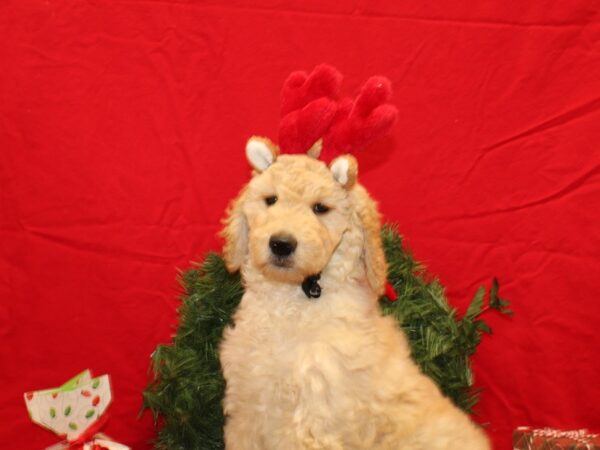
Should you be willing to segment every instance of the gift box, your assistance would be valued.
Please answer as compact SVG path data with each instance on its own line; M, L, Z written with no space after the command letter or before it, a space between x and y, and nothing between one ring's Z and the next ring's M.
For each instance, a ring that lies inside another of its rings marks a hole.
M106 411L112 400L112 395L109 375L93 378L89 370L85 370L59 387L29 392L24 393L25 404L31 420L36 423L66 439L45 450L129 450L129 447L115 442L99 432L108 417Z
M549 428L544 428L538 429L530 427L518 427L513 433L513 450L600 450L600 436L592 433L585 429L566 431Z

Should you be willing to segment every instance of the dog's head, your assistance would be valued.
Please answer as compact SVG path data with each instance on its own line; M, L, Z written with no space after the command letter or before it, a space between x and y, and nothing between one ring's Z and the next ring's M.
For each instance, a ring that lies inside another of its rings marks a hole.
M376 206L362 186L356 182L357 164L353 156L347 155L336 158L328 167L323 162L306 155L278 155L278 148L266 138L251 138L246 147L247 158L254 169L253 177L230 206L223 233L225 239L224 256L229 271L236 271L243 267L259 271L268 279L285 283L301 283L306 277L323 272L334 257L346 265L357 265L376 294L382 294L386 279L386 265L380 238L380 222Z

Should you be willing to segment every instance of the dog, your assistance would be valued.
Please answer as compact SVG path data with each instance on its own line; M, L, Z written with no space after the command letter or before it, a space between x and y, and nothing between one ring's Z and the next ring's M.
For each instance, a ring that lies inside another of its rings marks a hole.
M266 138L249 139L246 149L247 158L254 170L252 178L229 208L223 232L225 243L223 252L228 271L241 271L245 291L231 325L225 329L220 347L220 360L226 385L223 407L226 420L224 434L226 450L483 450L491 448L485 433L443 395L433 381L424 375L411 358L407 338L394 319L382 316L377 301L385 288L387 267L380 237L380 217L375 203L357 179L357 160L350 155L339 156L329 165L307 155L279 155L277 146Z

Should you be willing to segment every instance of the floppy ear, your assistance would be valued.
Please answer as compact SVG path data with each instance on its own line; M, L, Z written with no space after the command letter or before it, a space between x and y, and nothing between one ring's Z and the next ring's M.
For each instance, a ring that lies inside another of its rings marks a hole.
M253 136L248 141L246 145L246 156L250 164L256 171L261 172L271 166L276 159L279 153L279 148L271 141L267 138L263 137Z
M346 189L349 189L353 187L356 181L358 173L358 165L356 159L350 155L343 155L333 160L330 165L330 169L335 180Z
M376 294L380 297L384 292L387 279L387 266L380 233L381 229L380 216L378 212L376 203L372 200L366 190L360 185L356 185L352 191L352 195L354 199L355 208L363 230L363 242L362 261L364 264L369 284Z
M227 212L227 216L223 221L225 226L220 235L226 240L223 249L223 254L227 269L231 272L235 272L239 270L243 263L247 252L248 244L248 226L246 218L242 210L242 206L245 199L245 189L243 189L235 200L230 203Z

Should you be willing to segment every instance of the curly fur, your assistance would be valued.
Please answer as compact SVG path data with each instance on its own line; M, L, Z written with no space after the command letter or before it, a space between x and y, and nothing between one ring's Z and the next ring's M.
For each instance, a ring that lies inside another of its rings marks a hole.
M261 173L257 172L230 207L223 234L226 240L224 255L230 271L241 270L246 290L234 318L235 325L226 329L219 352L226 384L224 411L226 415L225 440L227 450L348 450L352 449L469 450L490 449L485 434L446 398L429 378L425 377L412 360L406 338L393 319L381 315L377 303L386 281L386 264L379 235L380 223L376 205L362 186L354 181L356 164L352 157L347 163L346 180L338 178L321 162L302 155L283 155ZM273 265L268 244L269 236L283 231L296 237L298 244L290 268ZM299 285L305 277L321 271L322 296L314 300L308 300ZM316 216L311 207L317 201L332 207L326 214ZM274 194L279 199L269 207L263 199Z

